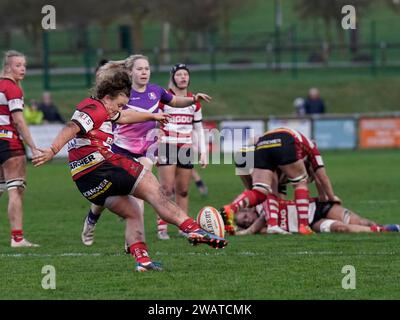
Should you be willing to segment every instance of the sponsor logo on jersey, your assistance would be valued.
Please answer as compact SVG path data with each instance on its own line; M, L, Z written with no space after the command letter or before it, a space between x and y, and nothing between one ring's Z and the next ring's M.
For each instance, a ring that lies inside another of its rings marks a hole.
M87 132L93 129L94 125L94 121L92 119L87 113L77 110L73 113L72 120L75 120L81 124L81 125L85 130Z
M150 92L149 94L148 92L148 96L150 100L156 100L157 98L156 94L154 92Z
M11 131L2 129L1 131L0 129L0 138L7 138L11 139L13 136L13 132Z
M105 179L97 186L87 191L83 192L84 197L85 197L90 200L95 198L107 191L111 186L112 184L112 182L111 182L106 179Z
M73 176L100 163L104 161L105 160L103 156L98 152L94 152L94 153L88 155L81 159L75 161L71 161L69 164L72 176Z
M191 116L180 115L178 116L173 116L173 117L169 119L169 123L174 123L187 124L191 124L193 121L193 117Z
M280 227L285 230L287 230L288 226L287 225L288 220L287 211L284 209L283 208L280 212Z

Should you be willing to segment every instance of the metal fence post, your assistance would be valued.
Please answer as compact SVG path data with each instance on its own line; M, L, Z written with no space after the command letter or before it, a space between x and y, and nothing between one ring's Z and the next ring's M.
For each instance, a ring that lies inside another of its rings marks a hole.
M298 62L297 51L297 29L295 24L294 24L291 29L291 41L292 63L292 69L291 67L292 73L292 78L296 79L298 75L297 60Z
M85 46L84 47L84 52L83 56L85 69L85 73L86 87L90 87L92 82L91 65L91 61L90 56L91 54L90 41L87 27L85 27L84 31L83 29L84 34L83 34Z
M46 30L42 32L43 50L43 87L44 91L46 91L50 90L50 83L49 62L49 34Z
M377 72L377 68L376 64L377 54L376 35L376 21L371 21L371 25L370 28L371 28L370 32L371 36L370 34L371 40L370 38L371 44L370 42L371 50L371 58L372 56L371 65L371 74L374 76L376 76Z

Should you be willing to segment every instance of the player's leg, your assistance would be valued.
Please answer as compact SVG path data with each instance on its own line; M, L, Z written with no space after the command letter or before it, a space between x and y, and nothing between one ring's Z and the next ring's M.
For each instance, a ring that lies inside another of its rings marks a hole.
M1 164L0 167L0 198L7 189L5 180L4 175L3 168Z
M325 233L335 232L336 233L358 233L365 232L369 233L371 232L375 232L372 227L367 226L347 224L344 224L343 222L331 219L321 219L312 225L312 229L316 232Z
M90 208L87 215L84 220L81 236L82 243L87 246L93 245L96 225L100 218L102 213L105 208L99 205L91 204ZM140 157L138 160L143 166L149 170L151 170L152 166L152 161L148 158L144 157ZM137 199L142 208L144 208L143 200ZM143 211L145 209L142 209L142 213Z
M85 218L83 228L81 235L81 239L83 244L87 246L91 246L94 242L94 237L96 225L101 215L105 208L102 206L91 204L89 211L86 217Z
M378 232L382 231L391 232L400 232L400 226L397 224L390 224L382 226L371 220L364 218L348 209L345 208L338 204L335 204L328 213L327 218L338 220L342 221L344 224L370 227L373 231Z
M200 194L205 197L208 195L208 188L202 179L200 175L194 167L191 171L191 176Z
M36 247L37 245L31 243L24 238L23 233L23 197L26 186L26 158L24 154L19 156L11 157L3 163L2 168L3 166L4 177L9 198L8 207L8 214L11 230L11 247Z
M271 185L273 181L274 172L267 169L263 169L255 168L252 173L252 190L246 190L236 197L231 203L226 205L221 208L220 212L224 220L225 225L225 229L228 233L233 234L235 233L234 220L234 216L240 209L253 207L261 203L266 200L268 194L272 192L272 188Z
M175 198L175 187L176 165L174 164L162 164L157 167L158 173L159 181L163 189L165 196L172 200ZM167 222L162 219L157 215L157 237L161 240L166 240L170 239L168 233L168 226Z
M163 189L153 174L146 170L139 179L133 191L133 195L147 201L152 206L162 219L169 223L173 224L179 227L180 230L187 234L188 239L192 244L205 243L216 248L221 248L227 245L227 241L224 239L211 234L201 229L194 219L189 217L178 205L170 200L165 194Z
M190 211L189 210L189 188L191 177L191 172L192 168L188 168L179 166L177 166L175 181L176 198L176 202L179 207L186 212Z
M161 265L152 261L149 255L145 240L144 223L141 205L137 202L135 198L130 196L111 196L106 199L104 206L114 213L125 219L126 223L125 232L125 241L129 248L129 251L136 260L136 271L142 271L155 270L160 271L162 270Z
M298 215L299 227L299 232L303 234L309 234L313 232L308 225L309 201L309 193L307 180L308 176L306 168L303 160L298 160L294 162L286 165L281 165L280 168L286 175L288 178L289 182L293 185L294 189L296 207Z

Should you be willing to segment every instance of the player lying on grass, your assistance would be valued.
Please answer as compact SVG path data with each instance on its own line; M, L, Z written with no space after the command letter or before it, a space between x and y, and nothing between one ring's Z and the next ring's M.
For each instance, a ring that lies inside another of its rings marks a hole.
M315 232L324 233L328 232L349 233L372 232L400 232L400 226L395 224L384 225L380 225L375 222L361 216L344 207L340 204L333 202L321 202L314 198L309 198L310 203L308 217L308 221L311 227ZM243 235L261 233L267 233L267 227L265 221L265 214L268 209L265 202L254 208L243 209L236 213L235 220L238 227L237 235ZM298 228L297 213L295 201L279 199L278 224L283 230L292 233L298 233Z
M39 150L43 153L32 158L35 166L39 166L51 160L69 140L69 161L72 177L83 196L95 205L104 206L118 215L126 219L125 237L131 253L137 262L136 271L161 270L159 264L151 262L145 242L143 216L137 201L131 195L146 200L164 220L179 227L186 234L190 243L195 244L204 243L216 248L222 248L227 245L227 241L205 231L191 218L162 192L162 188L153 174L147 170L136 160L112 152L113 133L112 128L113 123L132 123L149 120L166 121L168 117L164 114L145 113L121 109L127 103L131 88L131 81L127 73L116 67L95 83L95 98L88 98L79 103L71 120L60 132L54 140L50 148Z

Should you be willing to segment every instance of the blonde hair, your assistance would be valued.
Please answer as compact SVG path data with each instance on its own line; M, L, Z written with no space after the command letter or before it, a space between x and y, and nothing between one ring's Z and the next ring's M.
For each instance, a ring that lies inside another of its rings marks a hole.
M8 65L9 65L10 61L11 58L16 57L24 57L25 59L25 55L15 50L9 50L4 52L3 60L2 65L1 76L5 76L5 70Z
M125 59L125 65L127 69L131 71L132 70L134 65L137 60L143 59L149 62L149 58L146 56L139 54L134 54L136 55L132 55Z
M96 83L99 83L107 78L111 77L117 72L126 72L131 77L133 67L136 61L140 59L143 59L149 62L149 57L139 54L135 54L137 55L132 55L125 59L121 60L110 61L100 67L96 73Z

